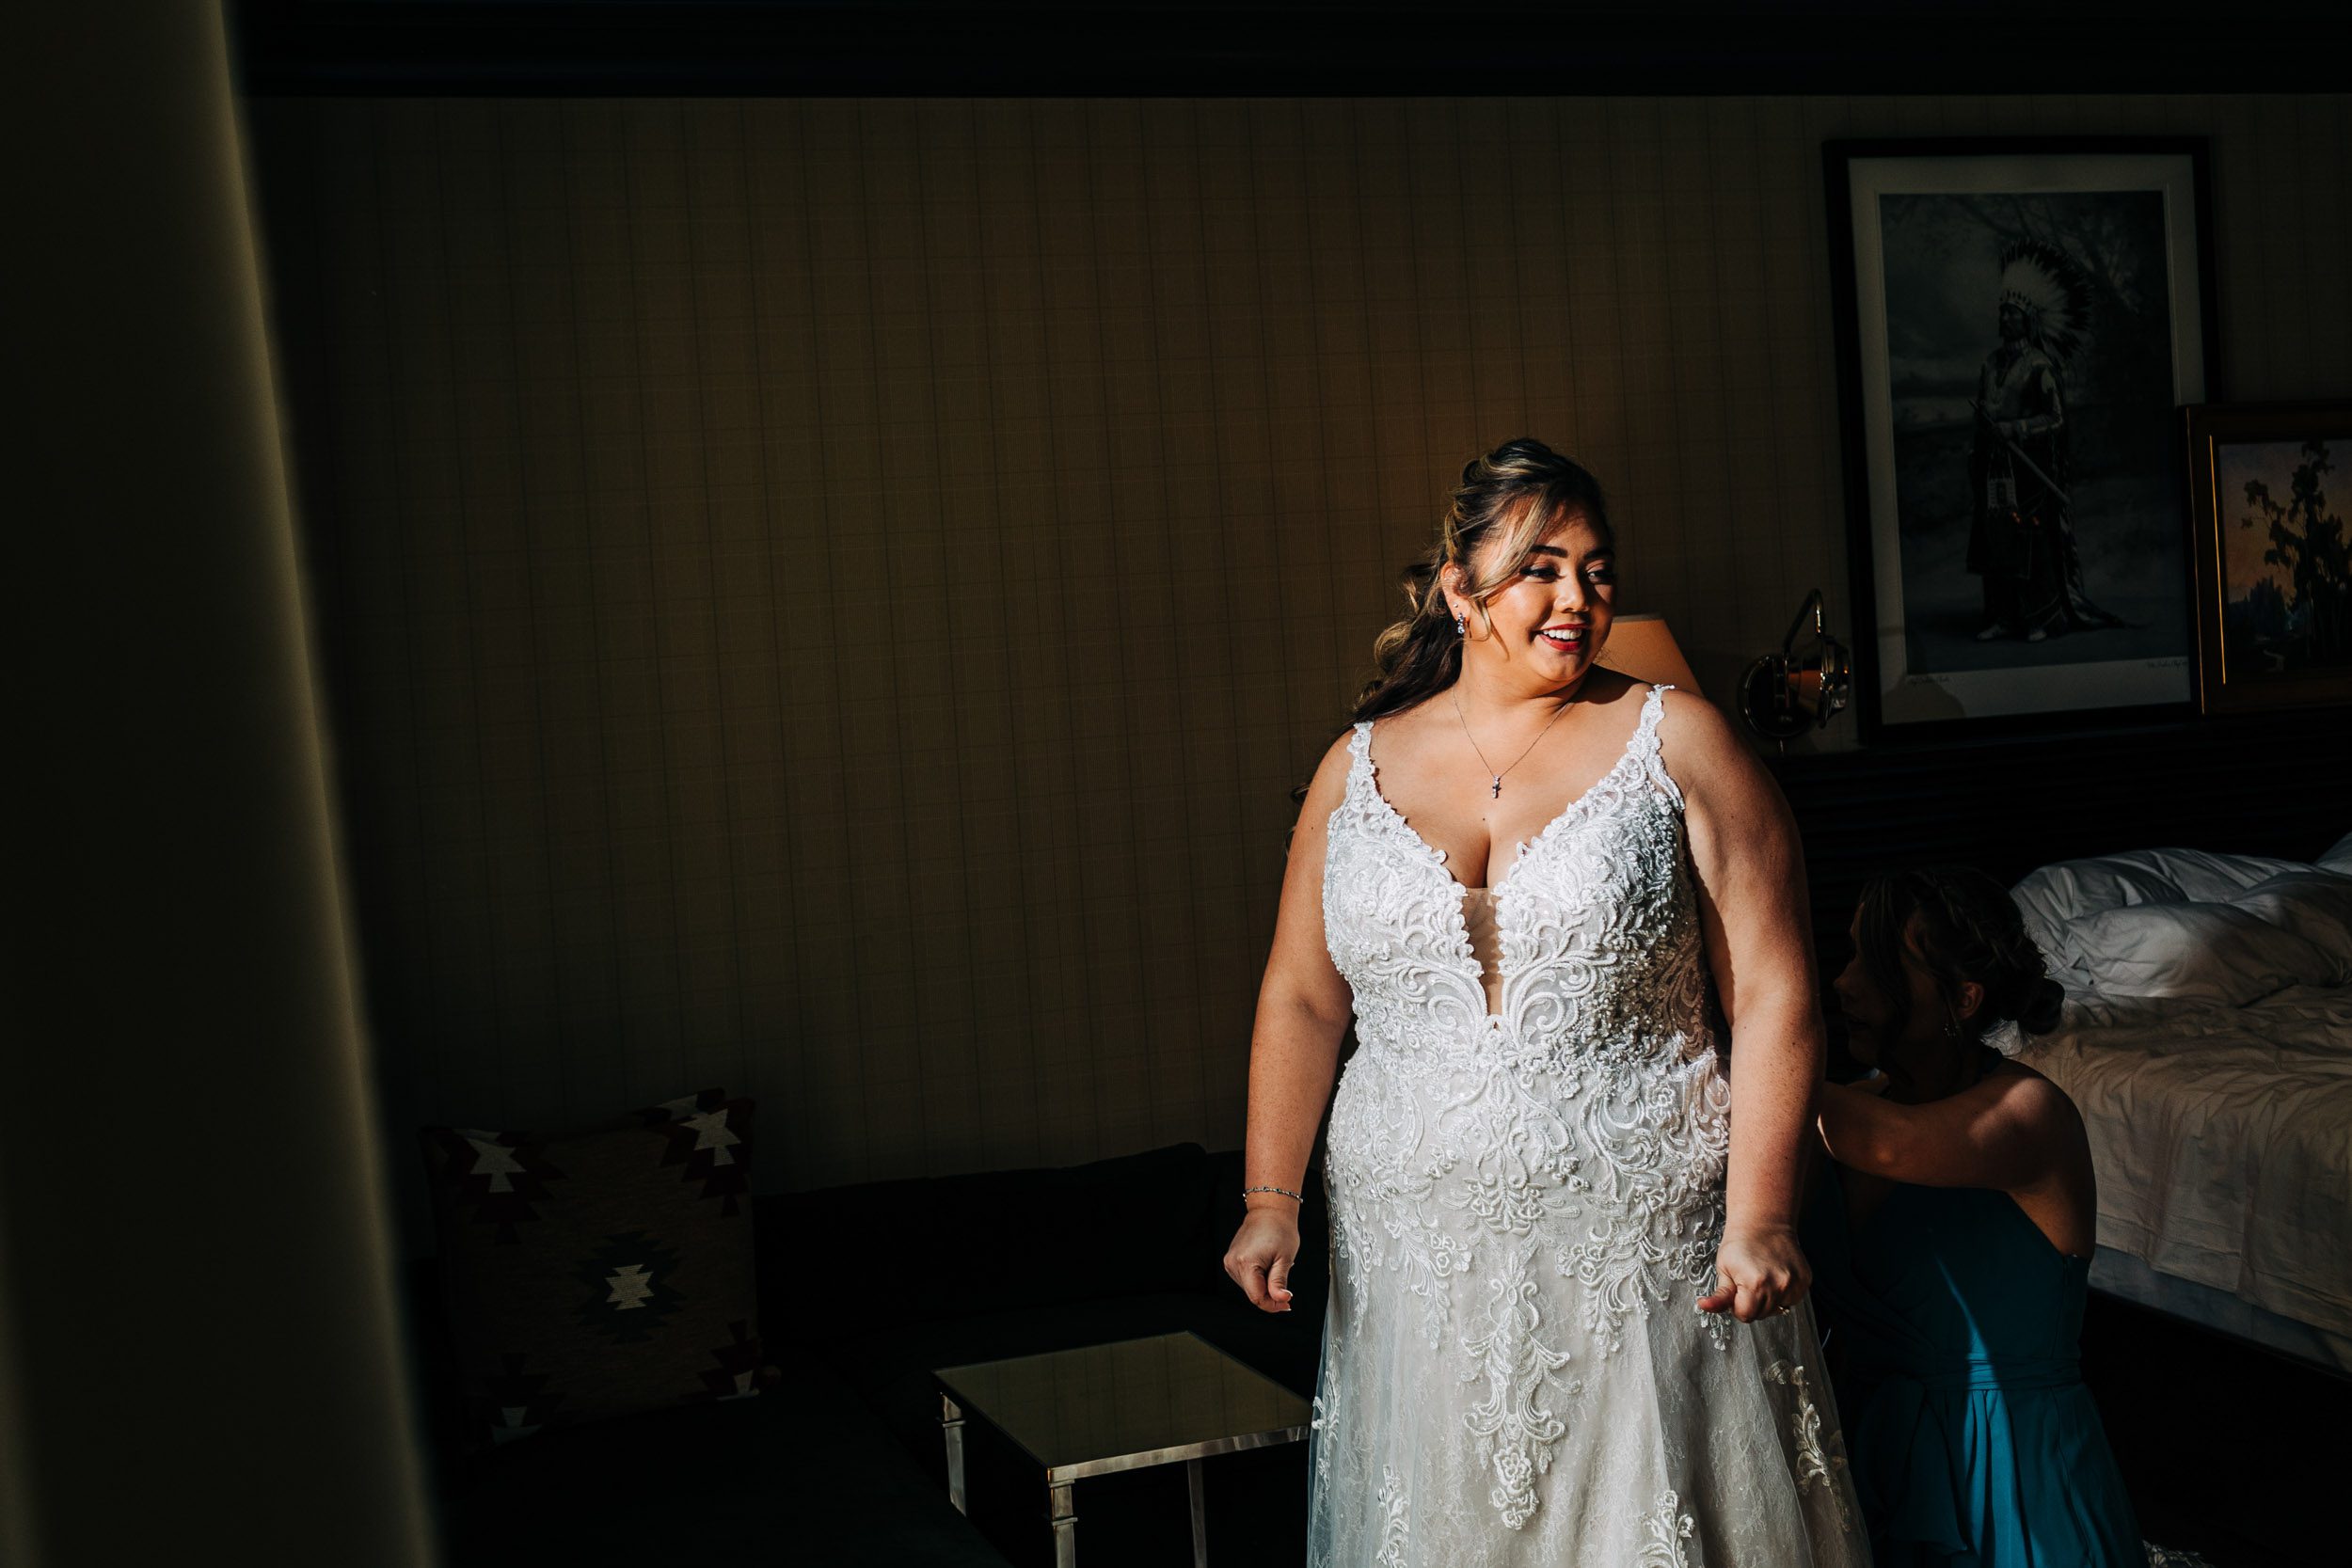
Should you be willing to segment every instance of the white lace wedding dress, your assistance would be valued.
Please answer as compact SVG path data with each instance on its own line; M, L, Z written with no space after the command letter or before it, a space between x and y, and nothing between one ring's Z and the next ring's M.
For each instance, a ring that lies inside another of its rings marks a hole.
M1461 883L1377 790L1367 722L1357 725L1345 798L1329 821L1324 908L1329 951L1353 990L1358 1045L1334 1093L1326 1162L1334 1262L1311 1441L1311 1563L1316 1568L1863 1568L1869 1560L1807 1302L1750 1325L1694 1307L1714 1282L1731 1104L1719 1055L1679 794L1659 756L1661 689L1652 689L1617 766L1520 849L1492 891L1499 959L1490 977L1471 942Z

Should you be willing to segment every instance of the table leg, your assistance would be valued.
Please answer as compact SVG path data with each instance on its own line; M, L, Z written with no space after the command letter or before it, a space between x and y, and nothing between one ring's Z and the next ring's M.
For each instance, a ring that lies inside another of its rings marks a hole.
M1205 1535L1205 1502L1201 1461L1196 1458L1186 1462L1192 1528L1194 1568L1207 1568L1207 1556Z
M961 1513L967 1513L963 1439L964 1416L953 1399L943 1393L941 1397L941 1420L946 1449L949 1496L950 1503Z
M1052 1528L1054 1536L1056 1568L1075 1568L1074 1510L1073 1503L1073 1483L1067 1481L1050 1484Z

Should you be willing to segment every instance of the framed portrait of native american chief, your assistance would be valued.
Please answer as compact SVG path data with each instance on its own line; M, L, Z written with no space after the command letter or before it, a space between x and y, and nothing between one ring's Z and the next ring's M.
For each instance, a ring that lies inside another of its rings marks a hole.
M1856 657L1855 705L1865 741L1912 740L1962 733L2045 731L2195 714L2197 639L2180 406L2217 398L2206 148L2201 137L1833 141L1825 149Z

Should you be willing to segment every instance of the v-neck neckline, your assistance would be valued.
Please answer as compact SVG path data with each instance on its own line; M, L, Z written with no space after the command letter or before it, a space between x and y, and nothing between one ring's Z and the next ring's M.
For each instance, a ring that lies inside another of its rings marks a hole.
M1530 838L1519 841L1502 879L1493 878L1493 852L1490 847L1487 882L1484 889L1470 888L1445 867L1449 853L1430 844L1381 791L1377 779L1378 766L1370 755L1374 721L1365 721L1359 752L1371 795L1391 819L1422 849L1457 893L1455 911L1457 928L1467 931L1467 923L1460 914L1459 898L1485 890L1495 899L1500 926L1502 894L1514 882L1530 853L1568 819L1586 806L1602 788L1641 757L1641 742L1651 724L1664 687L1653 685L1645 698L1643 709L1623 752L1613 766L1578 795Z

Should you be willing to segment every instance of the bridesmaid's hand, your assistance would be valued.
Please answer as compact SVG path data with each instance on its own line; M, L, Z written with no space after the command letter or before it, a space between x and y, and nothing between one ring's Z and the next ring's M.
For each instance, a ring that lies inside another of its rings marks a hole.
M1300 1246L1295 1212L1282 1212L1284 1205L1270 1203L1248 1210L1222 1261L1226 1272L1241 1286L1252 1305L1266 1312L1291 1311L1292 1292L1286 1281Z
M1700 1310L1713 1312L1728 1311L1744 1323L1794 1307L1808 1291L1812 1276L1792 1227L1779 1226L1727 1231L1720 1246L1717 1259L1718 1289L1698 1300Z

